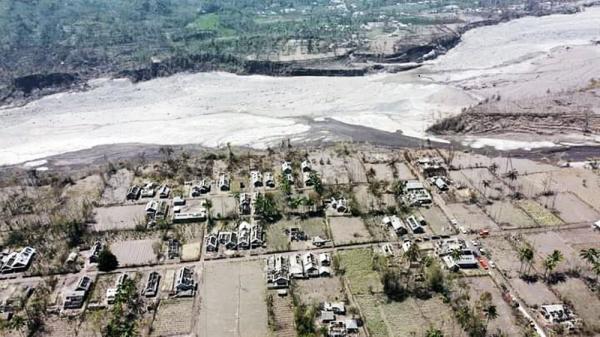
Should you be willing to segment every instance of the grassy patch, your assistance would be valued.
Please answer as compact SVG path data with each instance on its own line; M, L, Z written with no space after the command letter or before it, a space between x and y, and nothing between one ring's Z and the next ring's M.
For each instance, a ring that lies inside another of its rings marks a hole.
M366 321L366 325L371 337L381 337L388 336L388 331L385 323L381 314L381 310L379 306L381 305L380 301L374 296L368 295L361 295L355 297L360 307Z
M382 291L382 285L378 273L373 270L373 258L374 252L370 249L355 249L340 252L340 267L345 271L345 275L349 280L353 294L358 295L368 294Z
M194 31L212 31L216 32L218 36L232 36L236 34L234 30L226 27L222 25L220 18L218 14L210 13L212 14L205 14L200 16L195 20L187 25L187 29Z
M558 218L558 217L542 206L538 203L532 200L524 200L519 202L520 207L539 224L545 226L555 226L563 224L563 221Z

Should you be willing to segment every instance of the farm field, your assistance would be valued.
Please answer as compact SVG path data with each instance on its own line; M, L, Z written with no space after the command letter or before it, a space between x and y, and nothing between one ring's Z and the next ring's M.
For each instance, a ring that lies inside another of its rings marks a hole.
M145 205L126 205L124 206L101 207L95 209L95 222L93 225L94 231L128 230L135 229L138 224L145 224Z
M154 248L155 244L159 241L152 239L147 239L143 240L136 240L118 241L111 244L110 248L113 254L116 256L120 266L131 266L148 264L157 262L157 257Z
M169 336L190 334L194 317L194 299L168 299L161 301L152 324L152 331L151 336Z
M352 243L367 242L371 241L372 239L362 219L357 217L331 217L328 219L335 244L340 245Z
M263 261L231 262L218 261L206 264L202 274L202 281L199 287L202 298L196 333L202 337L220 336L243 337L258 337L268 335L267 309L266 300L267 292L263 272Z

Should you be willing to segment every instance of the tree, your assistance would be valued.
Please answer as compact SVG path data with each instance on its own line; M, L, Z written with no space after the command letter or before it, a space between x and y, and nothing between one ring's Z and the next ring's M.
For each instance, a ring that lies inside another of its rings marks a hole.
M309 175L309 180L314 189L314 191L318 193L321 196L324 190L322 183L322 182L319 176L315 171L311 171Z
M401 301L405 299L409 295L407 290L404 286L400 279L400 272L390 269L389 269L384 272L382 276L383 290L389 300L394 301Z
M118 266L118 261L115 255L107 248L104 248L100 253L98 257L98 269L105 272L113 270L117 268Z
M281 218L281 215L278 209L275 201L272 194L268 193L266 194L259 194L255 201L255 213L261 215L265 221L272 223L275 222Z
M544 274L544 278L547 278L548 274L548 273L552 273L553 270L557 267L559 262L563 261L563 256L561 252L558 250L554 250L552 253L547 256L543 263L544 268L545 270Z
M417 244L411 244L408 250L403 254L406 259L411 262L417 262L420 256L420 251Z
M484 315L486 318L486 331L489 324L489 322L497 318L498 316L498 314L496 306L492 304L487 304L483 309Z
M534 256L534 252L532 248L528 246L523 246L525 247L520 248L518 252L519 256L519 261L520 259L521 264L519 272L521 273L524 265L528 265L530 269Z
M594 248L590 248L588 249L584 249L580 251L580 257L581 257L592 266L592 271L595 273L596 277L596 281L598 281L598 277L600 276L600 251Z

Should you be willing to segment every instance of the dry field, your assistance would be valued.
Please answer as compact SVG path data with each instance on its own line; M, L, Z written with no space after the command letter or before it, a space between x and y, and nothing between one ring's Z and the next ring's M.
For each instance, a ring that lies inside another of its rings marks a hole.
M532 187L524 187L524 192L530 189L539 193L545 190L549 190L556 193L565 192L571 192L579 197L579 199L595 210L600 212L600 193L597 192L600 187L600 176L589 170L574 168L569 168L553 172L550 174L543 173L530 175L522 178Z
M353 157L345 157L344 160L344 164L348 173L349 178L350 182L357 183L366 183L367 181L366 172L362 163L360 159Z
M349 182L349 178L347 170L345 168L343 159L336 156L332 155L328 152L323 152L325 153L312 154L311 153L309 157L311 161L315 161L317 164L313 165L313 169L317 171L322 180L323 184L346 184ZM321 160L323 160L323 165L320 164Z
M498 269L502 271L507 277L519 277L518 273L521 266L517 252L506 238L500 237L494 237L490 238L480 239L483 247L485 247L488 252L490 257L496 264Z
M457 203L455 204L447 204L446 206L455 217L460 226L462 226L468 230L473 230L477 231L481 229L485 229L494 230L499 228L493 220L488 216L476 205L468 204Z
M396 162L396 167L398 174L398 179L403 180L409 180L416 179L415 175L414 175L410 169L406 164L402 162L398 162L397 164Z
M188 334L191 332L192 324L194 317L194 299L191 299L170 299L161 301L152 324L152 331L151 336L176 336Z
M543 305L547 304L551 304L560 303L560 301L550 290L544 282L540 281L533 283L528 283L517 277L510 280L510 284L515 290L518 296L524 301L526 305L530 307Z
M143 265L157 262L157 257L154 251L153 245L158 241L154 239L147 239L145 240L132 240L115 242L110 245L110 249L117 258L120 266L128 266Z
M513 309L502 299L502 295L500 291L496 286L490 277L477 277L465 278L469 286L469 294L473 304L484 292L489 292L492 296L492 303L496 306L498 314L498 318L490 322L488 330L491 332L495 332L499 329L508 336L522 336L522 332L520 328L512 311Z
M327 301L332 302L345 301L345 293L340 278L336 277L322 277L320 278L312 278L304 280L297 280L296 285L295 292L303 303L308 304L318 304Z
M312 247L310 238L317 236L326 239L328 238L327 229L323 218L312 218L305 220L283 220L268 226L267 231L267 251L274 251L299 250L310 248ZM284 231L285 229L294 227L299 228L309 236L309 240L302 242L295 241L290 243L288 235Z
M362 219L357 217L330 217L328 219L334 241L337 245L350 243L367 242L371 241L372 239Z
M600 300L597 295L591 292L581 279L569 278L564 282L560 282L552 287L554 289L560 294L561 299L565 299L573 305L575 313L581 318L588 327L596 333L600 335Z
M238 262L226 262L222 261L211 263L206 263L204 270L200 287L201 301L197 335L204 337L220 336L245 337L263 337L268 335L266 296L266 283L264 277L264 264L262 259L258 261Z
M583 249L591 248L595 248L600 249L600 232L589 227L585 227L583 228L571 229L557 232L559 236L563 239L565 243L572 247L575 251L579 251Z
M542 262L544 258L550 254L555 250L561 251L565 259L560 263L556 269L556 271L561 272L567 271L567 270L579 267L585 267L584 263L579 256L579 252L575 250L567 244L559 234L560 232L549 231L544 233L530 234L525 236L527 242L528 242L535 247L536 256L535 260L538 267L539 271L543 272Z
M568 223L593 222L600 219L600 213L592 208L591 206L585 203L576 195L570 192L562 192L549 197L541 196L537 199L545 208L558 210L558 216L563 220Z
M230 217L237 213L237 202L235 198L231 196L212 196L210 199L212 203L211 212L211 216L216 218L223 217Z
M92 225L95 231L129 230L135 229L137 224L145 224L145 205L127 205L123 206L118 206L95 208L95 223Z
M294 307L292 301L292 297L288 295L283 297L277 295L276 291L269 291L269 293L272 298L272 305L274 317L273 318L273 324L271 327L277 337L296 337L297 335L294 323Z
M436 206L425 208L422 207L417 210L423 217L426 220L427 224L425 227L426 231L431 232L438 235L443 234L452 234L453 230L448 219L440 208Z
M536 225L532 218L528 216L525 212L515 206L509 201L497 201L491 205L485 206L485 208L490 217L503 228L515 228L534 227Z
M368 172L371 169L373 169L375 173L375 179L380 180L390 181L390 182L394 180L394 177L392 168L387 164L365 164L365 168Z
M365 213L369 212L373 210L377 211L386 209L390 206L396 207L397 203L393 195L394 194L383 193L378 197L372 194L369 190L369 186L365 184L362 184L353 188L353 192L360 207L361 212Z

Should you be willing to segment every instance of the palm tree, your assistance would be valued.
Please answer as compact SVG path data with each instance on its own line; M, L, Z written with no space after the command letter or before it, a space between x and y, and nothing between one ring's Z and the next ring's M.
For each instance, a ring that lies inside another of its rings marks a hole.
M595 263L600 259L600 251L594 248L590 248L588 249L584 249L580 251L580 257L587 261L589 263L593 265Z
M520 271L519 271L521 274L524 265L526 264L530 267L534 257L534 252L532 248L528 246L525 246L520 249L519 250L519 259L521 263Z
M489 171L493 174L495 174L496 173L498 168L498 164L495 162L493 162L489 167Z
M580 251L580 257L581 257L586 261L592 265L592 270L596 275L596 282L597 282L600 275L600 251L594 248L588 248L590 249L585 249Z
M545 269L544 278L547 278L548 274L548 273L552 273L552 272L557 266L559 262L563 260L563 255L559 250L555 250L550 254L548 255L544 261L544 267Z
M491 304L489 304L483 309L484 315L486 318L486 332L490 321L496 319L498 316L497 308L495 305Z

